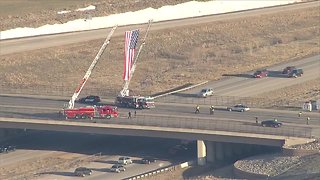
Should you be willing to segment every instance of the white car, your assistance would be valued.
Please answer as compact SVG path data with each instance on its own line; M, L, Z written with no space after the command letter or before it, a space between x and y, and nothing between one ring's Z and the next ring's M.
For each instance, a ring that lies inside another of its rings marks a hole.
M120 157L118 160L118 164L127 165L128 164L132 164L132 161L130 157Z
M238 104L236 105L231 107L227 107L227 110L230 111L236 111L243 112L251 110L250 109L250 108L242 104Z
M202 89L198 95L199 97L203 97L212 96L214 92L212 88L204 88L206 89Z

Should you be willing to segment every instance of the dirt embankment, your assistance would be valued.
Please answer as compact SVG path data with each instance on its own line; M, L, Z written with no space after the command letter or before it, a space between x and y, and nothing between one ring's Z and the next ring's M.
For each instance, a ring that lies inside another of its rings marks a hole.
M190 27L176 28L159 31L151 31L148 37L147 44L141 55L136 72L130 87L134 90L143 89L152 93L161 91L187 83L193 83L220 78L224 73L238 73L274 64L296 58L319 53L320 32L319 27L319 12L317 7L295 11L289 11L284 13L260 16L217 22ZM31 86L36 89L38 85L71 87L70 94L92 61L103 40L99 40L59 47L38 50L34 51L1 56L0 75L4 84L15 84ZM122 85L123 55L123 39L119 37L114 39L103 56L85 88L99 88L120 90Z

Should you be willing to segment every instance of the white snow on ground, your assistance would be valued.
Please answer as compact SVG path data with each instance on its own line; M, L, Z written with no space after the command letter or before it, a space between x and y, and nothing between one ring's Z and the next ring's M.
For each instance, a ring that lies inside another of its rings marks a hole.
M95 6L91 5L89 6L84 8L80 8L74 11L89 11L94 10L97 8ZM57 14L64 14L72 12L69 10L65 10L57 12Z
M94 10L97 8L95 6L91 5L85 8L80 8L75 11L83 11Z
M103 17L95 17L91 19L78 19L62 24L46 25L36 28L30 28L26 27L13 29L0 32L0 39L7 39L21 37L68 32L104 28L113 26L117 24L121 26L122 25L145 23L152 18L155 22L168 20L207 15L223 13L258 8L300 2L301 0L241 0L236 1L226 0L213 0L215 1L202 2L192 1L172 6L164 6L158 9L149 8L142 10L111 15ZM92 10L94 6L89 6L86 8L82 8L77 10Z
M70 11L61 11L57 12L57 14L64 14L72 12Z

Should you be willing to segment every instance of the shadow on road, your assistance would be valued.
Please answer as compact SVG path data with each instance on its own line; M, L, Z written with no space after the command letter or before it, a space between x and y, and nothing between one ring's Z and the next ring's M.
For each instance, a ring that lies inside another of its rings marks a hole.
M250 74L223 74L223 76L230 76L237 77L248 78L252 78L254 77Z
M75 178L75 174L72 172L61 172L57 171L59 172L47 172L39 173L39 175L52 175L67 176L74 176Z

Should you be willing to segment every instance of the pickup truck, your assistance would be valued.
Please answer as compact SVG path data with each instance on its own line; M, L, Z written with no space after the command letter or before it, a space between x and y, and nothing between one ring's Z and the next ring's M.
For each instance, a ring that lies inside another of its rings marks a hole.
M289 78L294 77L294 78L301 77L303 73L303 70L301 69L293 69L288 75Z

